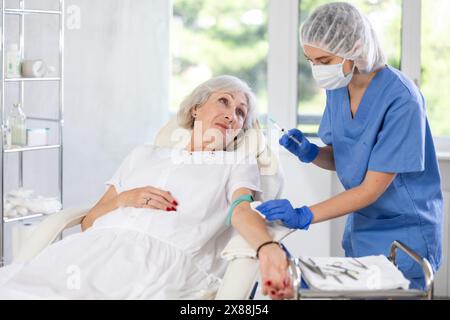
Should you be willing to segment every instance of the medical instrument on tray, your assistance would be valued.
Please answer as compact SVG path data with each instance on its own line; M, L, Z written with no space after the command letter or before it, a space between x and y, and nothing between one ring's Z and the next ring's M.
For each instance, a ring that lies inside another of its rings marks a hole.
M325 274L318 265L314 263L314 265L309 263L305 261L301 258L298 258L299 261L309 269L313 272L319 275L324 279L326 279L326 275Z
M305 261L300 258L298 258L299 261L309 269L320 276L324 279L328 276L330 276L334 278L338 283L343 284L342 280L339 278L338 274L343 274L343 272L339 270L331 269L332 272L324 272L310 257L309 260L312 263L309 263Z
M327 266L333 268L338 269L341 273L346 275L352 279L354 280L358 280L357 276L359 273L359 272L354 270L343 267L341 262L336 262L330 265L329 263Z
M356 258L352 258L352 260L355 262L348 261L352 264L363 269L368 270L369 268L364 264Z

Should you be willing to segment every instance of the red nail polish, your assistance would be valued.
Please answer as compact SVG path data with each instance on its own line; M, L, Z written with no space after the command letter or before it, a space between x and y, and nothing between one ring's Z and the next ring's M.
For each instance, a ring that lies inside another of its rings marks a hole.
M266 280L266 285L269 286L273 285L272 284L270 280L268 280L267 282Z
M271 293L273 295L277 294L276 293L276 292L272 290Z
M166 211L171 211L171 209L172 208L168 207L167 206Z
M171 210L172 211L177 211L176 208L172 207Z
M177 206L178 205L177 201L173 200L175 201L172 201L172 205L173 204Z

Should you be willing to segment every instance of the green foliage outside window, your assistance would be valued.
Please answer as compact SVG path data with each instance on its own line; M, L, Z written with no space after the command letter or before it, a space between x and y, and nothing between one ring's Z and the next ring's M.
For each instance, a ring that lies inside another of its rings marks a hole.
M172 47L173 60L172 64L171 107L172 111L177 109L182 98L186 95L197 85L213 76L224 74L230 74L238 77L246 81L256 93L259 104L259 113L267 112L267 64L268 44L267 29L268 11L268 0L224 1L192 0L173 0Z
M422 75L421 88L427 104L427 112L432 132L434 136L450 136L450 36L450 23L448 17L448 12L450 12L450 1L446 0L422 0Z

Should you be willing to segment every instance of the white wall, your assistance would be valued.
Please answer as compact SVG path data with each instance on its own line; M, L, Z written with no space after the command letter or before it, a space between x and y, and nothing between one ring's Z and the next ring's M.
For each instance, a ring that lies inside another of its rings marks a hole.
M88 206L97 201L104 191L104 182L111 177L124 158L134 146L152 141L157 131L168 119L169 49L170 1L155 0L66 0L66 8L80 8L81 17L80 28L66 28L65 53L64 202L65 207L78 206ZM27 153L25 160L25 187L34 189L44 196L57 196L57 151ZM43 58L55 65L57 61L57 19L43 17L29 22L25 40L27 58ZM30 83L24 106L27 115L56 116L58 86L48 85L34 89ZM17 159L13 156L7 158L9 190L16 187ZM9 238L5 244L7 262L11 256ZM41 2L29 2L30 6L46 9ZM12 224L8 224L5 231L8 238ZM51 6L56 0L46 0ZM68 21L73 21L67 13ZM16 36L14 30L10 37Z
M66 5L75 4L82 8L82 29L67 32L66 47L66 133L64 158L65 164L65 204L69 206L89 203L96 200L103 192L103 182L111 176L126 155L134 146L152 141L157 131L167 119L169 71L169 33L170 9L168 1L150 0L69 0Z

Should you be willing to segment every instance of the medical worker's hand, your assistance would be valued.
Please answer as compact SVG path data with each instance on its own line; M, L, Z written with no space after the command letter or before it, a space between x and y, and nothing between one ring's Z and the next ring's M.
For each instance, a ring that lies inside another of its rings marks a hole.
M284 200L272 200L265 202L255 208L265 216L268 221L280 220L288 227L292 229L302 229L307 230L309 227L313 219L313 214L309 207L305 206L301 208L294 209L291 204L288 200L282 199Z
M280 138L279 143L289 151L293 154L297 156L302 162L306 163L310 163L315 160L319 153L319 147L316 145L309 142L309 141L300 130L296 129L291 129L285 134ZM290 136L294 137L300 144L300 145L292 139L291 140Z
M292 281L288 272L288 262L286 254L277 244L264 246L259 253L260 271L262 283L262 294L265 295L269 294L272 299L278 300L291 298L293 295Z
M169 192L152 187L148 186L146 187L136 188L120 193L117 198L117 203L119 207L132 207L139 208L158 209L166 211L175 211L178 204L177 202Z

